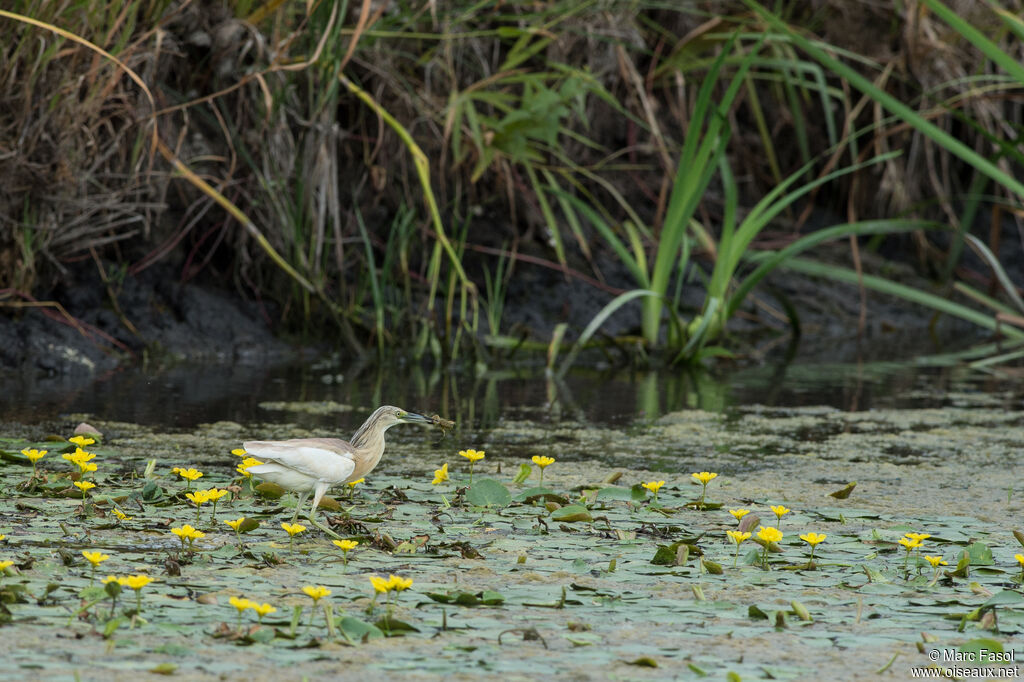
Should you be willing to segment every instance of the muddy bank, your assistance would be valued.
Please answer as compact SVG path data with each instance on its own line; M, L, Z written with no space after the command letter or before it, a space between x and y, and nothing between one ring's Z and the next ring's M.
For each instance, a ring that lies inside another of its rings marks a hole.
M172 268L153 267L136 276L126 276L115 289L106 287L96 274L83 268L76 269L47 299L61 303L61 308L45 305L8 309L0 317L0 368L40 375L96 375L125 364L191 362L254 365L278 362L295 354L291 346L274 335L277 309L243 300L236 294L206 285L179 282Z

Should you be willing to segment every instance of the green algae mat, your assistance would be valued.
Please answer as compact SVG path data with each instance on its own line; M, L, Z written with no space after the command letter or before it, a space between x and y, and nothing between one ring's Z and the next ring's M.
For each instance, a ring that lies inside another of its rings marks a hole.
M291 526L295 497L245 476L245 454L231 454L244 438L281 438L317 435L292 425L218 423L187 432L158 432L128 424L91 422L105 435L96 443L68 441L70 434L13 426L0 442L0 632L4 634L3 679L301 679L393 676L522 679L903 679L930 674L966 677L1019 675L1024 637L1024 485L1020 476L1024 418L1021 412L971 404L938 409L851 413L824 408L746 408L726 415L687 410L626 429L597 428L576 422L545 423L541 414L524 411L482 435L392 429L383 462L362 484L337 490L318 513L343 539ZM471 463L470 450L486 453Z

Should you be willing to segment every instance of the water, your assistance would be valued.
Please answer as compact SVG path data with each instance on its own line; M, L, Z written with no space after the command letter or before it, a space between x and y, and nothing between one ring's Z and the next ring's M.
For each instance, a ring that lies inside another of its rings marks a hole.
M374 406L387 403L430 414L437 413L483 430L492 426L504 415L522 411L537 421L556 421L566 416L593 424L624 425L681 409L700 409L719 412L754 403L774 407L825 405L848 411L888 408L938 407L951 403L950 393L986 393L988 405L1020 409L1022 389L961 368L922 368L900 363L838 364L775 364L714 373L690 369L647 371L599 371L580 368L560 380L548 378L542 368L533 367L472 373L431 371L411 366L385 368L324 362L318 364L265 367L218 365L179 365L163 369L126 368L96 377L18 375L5 379L0 404L6 421L34 423L73 414L89 414L95 419L183 429L222 420L246 423L288 420L311 426L354 425ZM267 409L260 404L277 401L332 401L355 408L352 414L300 415Z

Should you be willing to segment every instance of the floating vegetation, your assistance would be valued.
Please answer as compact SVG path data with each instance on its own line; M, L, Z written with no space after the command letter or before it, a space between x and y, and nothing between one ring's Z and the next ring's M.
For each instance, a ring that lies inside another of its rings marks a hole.
M557 449L503 444L497 431L473 449L438 452L396 437L385 462L361 486L347 486L326 521L341 540L290 522L292 494L263 494L236 466L221 424L184 435L152 434L131 425L102 425L112 436L91 449L95 486L85 498L70 485L85 475L79 467L21 453L45 448L74 456L78 445L4 438L0 471L0 619L6 628L8 669L39 676L109 675L126 670L235 675L285 666L296 676L325 674L342 644L347 667L371 675L413 669L440 676L473 670L502 676L583 675L636 677L638 666L744 678L804 679L840 669L870 676L880 670L932 665L927 652L1009 651L1024 632L1024 534L996 519L1019 518L1019 494L973 488L983 478L986 442L940 472L929 466L906 470L904 484L890 488L881 478L892 464L869 456L881 432L891 446L921 439L921 428L893 434L893 426L927 422L948 432L950 422L930 413L845 414L846 423L864 426L859 446L840 430L813 446L831 455L746 456L743 472L717 450L761 436L778 445L813 422L837 420L838 413L763 412L719 431L715 448L692 453L672 471L610 467L603 456L577 445ZM671 433L701 437L706 414L678 413L628 437L642 450ZM978 470L969 492L942 490L955 467ZM578 427L579 441L616 443L622 432ZM201 469L206 490L186 491L180 472ZM875 504L880 492L905 493L904 511ZM847 475L861 482L847 500L829 497ZM979 410L964 423L1005 422L1002 413ZM198 498L220 492L216 513L199 513ZM31 644L55 637L63 641L60 657ZM445 460L464 452L465 465L450 470ZM1016 425L989 439L1015 439ZM918 505L914 486L932 491ZM23 485L34 464L36 487ZM539 477L557 459L554 475ZM636 467L658 462L634 457ZM961 447L954 433L947 447Z

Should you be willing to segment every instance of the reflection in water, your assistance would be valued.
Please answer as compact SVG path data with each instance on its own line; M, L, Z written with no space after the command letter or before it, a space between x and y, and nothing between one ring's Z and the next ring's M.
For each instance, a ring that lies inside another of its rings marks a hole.
M310 426L357 423L368 410L386 402L430 414L435 412L476 429L490 429L503 415L528 409L530 419L557 421L565 418L606 425L626 424L681 409L726 410L735 406L757 403L772 406L829 405L846 411L885 407L925 407L940 404L936 396L963 385L969 377L962 369L947 368L928 370L892 363L849 365L767 365L718 374L694 368L601 372L580 367L559 381L536 367L469 373L429 370L414 366L380 368L367 365L340 366L325 364L264 367L217 365L180 365L154 370L127 368L94 378L21 376L5 377L0 403L7 420L31 423L69 413L88 413L97 419L184 428L225 419L242 423L280 421L284 415L258 406L267 401L332 401L353 406L357 411L351 418L290 413L285 419Z

